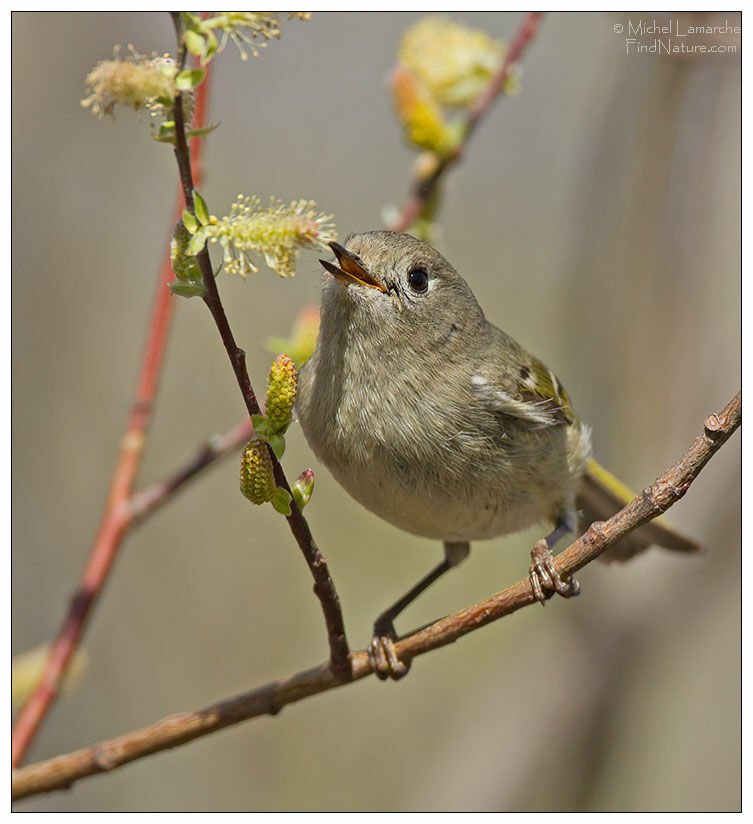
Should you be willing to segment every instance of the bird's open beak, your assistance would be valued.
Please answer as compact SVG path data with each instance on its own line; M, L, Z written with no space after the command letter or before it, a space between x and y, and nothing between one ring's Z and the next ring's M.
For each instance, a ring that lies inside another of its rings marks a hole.
M330 242L329 244L338 260L339 266L322 259L320 263L330 273L346 283L366 286L377 289L383 292L387 292L387 287L369 273L357 255L336 242Z

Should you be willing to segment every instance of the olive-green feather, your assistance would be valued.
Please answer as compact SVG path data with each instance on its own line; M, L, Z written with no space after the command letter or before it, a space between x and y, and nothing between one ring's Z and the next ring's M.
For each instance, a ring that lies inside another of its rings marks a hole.
M553 372L541 360L529 355L529 363L521 366L520 371L520 391L522 399L544 404L554 412L562 423L575 423L577 418L572 407L570 399L564 387Z

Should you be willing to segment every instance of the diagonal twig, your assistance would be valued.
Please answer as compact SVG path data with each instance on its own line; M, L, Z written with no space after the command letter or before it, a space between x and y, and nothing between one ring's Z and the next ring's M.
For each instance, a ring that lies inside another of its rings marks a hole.
M20 762L44 718L57 696L63 673L79 641L88 616L106 580L120 545L127 532L213 460L231 453L244 437L237 428L238 442L229 434L228 450L222 449L214 456L211 446L201 452L192 463L161 483L131 497L156 389L172 307L165 285L173 277L167 259L162 268L136 401L126 430L102 521L81 586L72 600L61 629L51 647L46 668L35 691L19 714L14 731L12 751L14 766ZM470 109L466 122L463 141L454 154L443 161L428 180L420 181L394 229L405 230L418 215L446 169L459 159L471 134L490 106L502 86L513 63L519 59L529 41L534 37L541 13L533 12L528 14L514 38L498 72ZM329 614L330 646L337 651L338 672L348 675L344 663L347 652L344 629L340 632L339 605L330 596L334 589L328 575L321 575L321 555L316 548L305 521L294 513L291 523L297 542L308 547L307 560L312 571L318 570L320 581L315 574L317 593ZM206 79L197 90L196 125L204 124L208 84ZM200 152L203 145L194 140L192 153L195 176L200 179ZM290 490L278 462L273 458L278 485ZM243 396L255 400L249 383ZM244 429L251 425L247 422L237 425ZM242 372L246 367L238 362Z
M314 591L320 602L327 630L332 670L340 680L349 680L350 674L349 651L339 597L328 569L326 557L318 549L307 522L292 496L292 491L282 468L273 451L267 446L272 461L276 483L291 495L291 514L285 518L314 578ZM217 289L206 245L197 257L201 269L205 291L204 301L213 316L230 361L250 417L262 413L251 383L245 361L245 353L236 343ZM175 96L173 108L176 136L175 151L186 208L193 214L193 183L189 152L185 134L181 96L180 91ZM185 50L180 13L171 12L181 51L180 65L185 59Z
M515 35L498 70L470 107L463 126L463 136L460 143L453 152L438 160L437 165L429 176L416 181L412 195L406 203L397 219L390 228L394 231L405 232L419 216L433 193L446 170L460 159L471 136L501 90L512 66L520 59L528 44L535 36L543 12L528 12Z
M16 799L68 787L81 778L111 770L144 756L170 748L253 717L279 712L284 706L312 695L344 685L332 672L328 662L316 667L279 680L200 710L173 715L154 724L93 746L14 770L12 777L12 797ZM741 396L739 392L721 411L706 418L703 431L680 458L640 495L609 520L592 524L584 534L555 557L555 566L560 576L567 577L588 564L630 532L664 512L683 496L702 469L741 424ZM523 607L537 602L527 577L502 591L411 634L396 643L396 652L401 659L409 659L454 642L462 636ZM351 654L353 682L372 673L367 653L362 651Z

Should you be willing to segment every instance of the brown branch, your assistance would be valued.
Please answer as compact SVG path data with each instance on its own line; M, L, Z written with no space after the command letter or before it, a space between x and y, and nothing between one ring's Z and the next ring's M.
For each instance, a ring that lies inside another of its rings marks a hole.
M254 435L254 430L249 419L245 417L231 429L222 435L211 438L188 464L162 480L134 494L128 504L130 525L135 525L143 521L146 517L169 501L180 488L217 460L238 453L238 449Z
M253 436L254 430L249 419L245 417L224 434L212 438L202 447L194 458L184 466L162 480L138 492L132 493L128 499L124 500L119 510L120 524L120 542L131 529L142 522L146 517L167 503L183 486L216 461L233 454L237 454L238 449ZM103 541L101 546L109 546L111 552L116 552L120 544L112 540L109 544ZM81 610L81 590L72 605ZM70 655L74 654L76 646L71 646ZM39 721L43 720L43 714L38 714ZM76 618L80 620L80 612L76 612ZM39 713L41 705L34 709ZM40 683L45 684L44 675ZM72 620L70 614L66 620ZM17 734L22 731L19 727Z
M108 771L146 755L167 749L250 718L279 712L284 706L315 694L344 685L332 672L327 662L314 668L274 682L198 711L177 714L144 728L75 752L60 756L12 771L12 799L69 787L76 781L87 776ZM704 431L677 462L623 509L607 521L593 523L586 532L555 558L555 565L561 576L571 575L592 561L630 532L664 512L683 496L705 465L741 424L741 396L739 392L720 413L711 415L706 419ZM466 634L536 601L526 577L512 586L464 610L453 614L407 636L396 644L397 656L406 660L453 642ZM352 680L359 680L372 672L366 652L352 653Z
M12 765L20 763L43 721L57 697L65 670L75 652L93 607L104 587L125 535L133 523L130 513L130 501L144 448L164 357L174 302L166 285L173 277L169 255L166 251L158 276L157 287L135 400L121 444L102 518L80 586L72 598L61 627L52 643L40 681L21 710L14 727L12 741ZM197 92L195 123L203 125L208 99L208 77ZM196 176L201 177L200 164L202 144L196 139L194 146ZM180 216L179 197L171 228Z
M412 195L403 208L399 217L390 228L400 232L406 231L421 214L428 201L446 170L460 159L471 136L501 90L511 68L521 57L530 41L535 37L543 12L528 12L514 37L499 69L473 103L463 125L463 137L456 149L445 157L438 160L437 165L429 176L416 181Z
M292 497L292 491L279 462L271 449L267 446L273 464L276 483L291 495L291 514L285 518L314 578L314 591L318 598L324 615L330 652L330 662L334 673L342 680L350 679L349 650L339 598L327 566L327 559L318 549L306 520ZM201 270L206 294L203 298L215 321L250 417L261 413L258 401L251 384L245 361L245 353L236 343L218 292L206 245L197 257ZM189 152L186 139L180 92L175 96L173 108L176 136L175 151L186 208L193 214L193 185ZM178 39L182 44L182 25L179 13L172 12L172 16Z

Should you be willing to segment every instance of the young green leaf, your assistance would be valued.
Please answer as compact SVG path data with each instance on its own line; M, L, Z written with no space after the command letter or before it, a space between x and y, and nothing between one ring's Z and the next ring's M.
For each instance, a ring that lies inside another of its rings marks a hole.
M277 511L286 516L290 516L293 513L290 505L291 495L284 489L278 486L273 494L271 501L272 504Z
M205 64L209 62L217 51L219 43L217 37L211 29L207 33L205 43L204 52L202 58L202 63Z
M186 255L197 255L201 252L205 245L208 235L206 227L202 227L193 236L186 249Z
M152 134L153 138L159 142L175 144L175 125L173 121L167 121L162 123L161 123L157 132Z
M285 451L285 440L282 434L271 434L266 437L267 442L274 453L278 460L281 460Z
M205 40L199 32L187 28L184 33L184 39L187 49L192 55L197 56L201 55L205 47Z
M191 69L186 69L178 73L174 82L177 89L181 91L190 91L201 83L206 74L206 70L199 68L193 68Z
M203 297L206 293L203 283L193 282L187 282L177 281L168 284L170 291L172 294L184 297Z
M214 131L219 126L219 122L215 124L211 124L207 126L195 129L191 129L186 131L186 138L202 137L207 135Z
M209 217L207 207L205 201L197 191L193 189L193 201L195 214L202 226L205 226L209 224Z
M199 227L198 222L193 214L192 214L185 208L182 213L182 220L183 224L190 234L195 235ZM188 253L192 255L196 253Z

